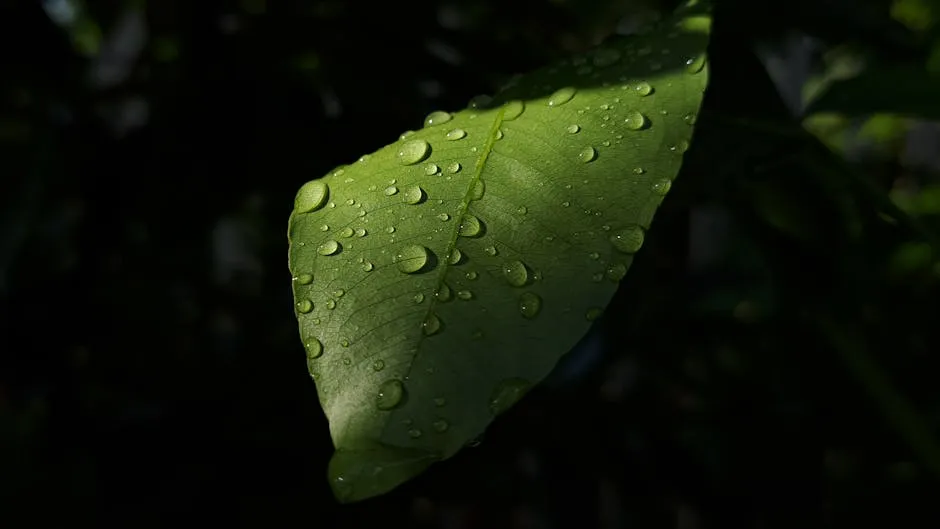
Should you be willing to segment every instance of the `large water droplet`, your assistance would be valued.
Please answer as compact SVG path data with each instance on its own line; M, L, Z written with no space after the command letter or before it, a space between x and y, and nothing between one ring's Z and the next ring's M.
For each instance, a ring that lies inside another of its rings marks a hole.
M624 121L624 126L631 130L639 130L645 128L648 122L645 116L641 113L637 111L630 111L626 113Z
M653 91L653 87L647 82L643 81L634 85L633 89L636 94L640 96L649 96Z
M310 336L304 343L307 359L315 359L320 357L323 353L323 346L321 341L315 337Z
M581 150L578 155L579 160L585 163L594 161L597 157L597 151L593 146L588 146Z
M403 190L402 197L402 201L407 204L415 205L420 203L424 200L426 195L421 187L417 185L410 185Z
M525 104L519 100L514 100L506 103L503 107L503 121L510 121L519 117L525 111Z
M420 245L409 245L399 250L395 258L399 270L404 273L414 273L420 271L427 263L429 259L428 249Z
M297 284L304 285L308 285L312 283L313 279L313 275L308 273L300 274L296 277Z
M474 237L479 235L482 231L481 224L478 218L472 215L466 214L461 223L458 231L460 236L469 237Z
M620 60L621 56L620 52L618 50L610 48L604 48L599 50L595 53L592 61L595 66L603 68L614 64Z
M495 387L490 397L489 406L490 410L495 416L505 412L523 397L530 387L530 383L524 379L518 378L511 378L502 381Z
M454 141L459 140L464 138L468 135L464 129L457 128L448 132L445 136L447 140Z
M435 334L439 332L441 328L441 322L439 318L433 313L429 313L428 315L422 324L422 331L426 336L430 336Z
M378 409L384 411L391 410L402 404L405 399L406 390L402 382L395 379L390 379L381 384L376 395L376 405Z
M534 318L539 314L541 307L542 300L537 294L530 292L524 292L519 299L519 310L522 316L529 319Z
M340 251L341 245L337 241L333 240L328 240L319 245L317 251L319 255L327 256L334 255Z
M564 87L554 92L549 98L547 105L551 107L555 107L560 106L570 101L574 97L577 92L576 88L568 86L570 87Z
M397 154L399 161L402 165L412 165L421 162L430 154L431 148L430 144L426 141L422 139L416 139L407 141L401 145Z
M509 284L518 287L522 287L528 282L529 276L528 270L525 264L517 260L507 262L503 269L504 275Z
M295 198L295 210L299 213L307 213L322 208L327 201L329 196L329 185L321 180L315 180L305 183L298 191Z
M471 200L478 200L482 199L485 193L485 182L481 179L477 179L474 183L471 189Z
M314 307L313 303L309 299L299 300L296 304L297 311L302 314L306 314L311 312Z
M452 115L450 113L443 111L434 111L429 114L425 119L424 123L425 127L433 126L442 124L448 122L452 119Z
M642 247L644 240L644 230L639 226L631 226L622 229L611 235L609 239L611 243L618 251L629 254L636 253Z

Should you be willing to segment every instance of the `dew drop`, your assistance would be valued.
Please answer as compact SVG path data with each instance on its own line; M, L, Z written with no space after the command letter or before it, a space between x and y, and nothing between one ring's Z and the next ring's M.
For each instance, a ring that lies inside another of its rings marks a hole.
M437 397L433 399L433 402L436 407L442 407L446 405L446 399L442 397Z
M447 140L454 141L459 140L464 138L468 135L464 129L457 128L448 132L445 136Z
M575 134L579 132L580 132L581 128L579 125L575 124L570 124L565 129L567 133L571 134Z
M636 94L644 97L650 95L653 91L653 87L647 82L643 81L634 85L633 89Z
M329 185L321 180L315 180L305 183L298 191L295 198L295 210L299 213L308 213L320 209L327 202L329 195Z
M480 222L478 218L472 215L466 214L459 227L458 232L460 236L469 237L474 237L479 235L482 231Z
M551 107L555 107L560 106L570 101L578 91L573 87L567 86L559 89L552 94L551 95L548 100L547 105Z
M416 439L421 437L422 433L420 429L410 429L409 431L408 429L408 434L411 438L415 438Z
M398 193L398 188L395 186L387 186L389 187L385 188L384 193L386 196L390 196L394 195Z
M306 314L311 312L314 308L313 304L310 300L304 299L306 300L301 300L296 303L297 311L302 314Z
M342 360L343 365L348 367L349 366L350 366L352 362L350 358L347 357Z
M312 283L313 279L313 275L308 273L297 275L296 280L297 284L304 285L308 285Z
M468 107L472 109L485 109L490 105L492 101L492 97L487 95L477 95L472 98L468 103Z
M440 301L444 302L449 301L452 297L452 292L450 288L446 283L442 283L436 292L435 297Z
M399 140L403 140L402 141L411 136L416 132L414 131L409 130L404 132L399 136Z
M474 183L471 189L471 200L481 200L485 193L485 182L481 179L477 179Z
M606 271L606 276L610 281L614 282L618 282L622 280L625 276L627 272L627 268L624 264L620 263L616 263L609 266Z
M694 74L698 73L702 71L705 65L706 59L705 55L701 55L696 57L687 59L685 63L687 72Z
M421 203L426 197L424 190L419 185L410 185L403 190L402 195L402 201L407 204L414 205Z
M399 250L395 260L400 271L404 273L414 273L420 271L428 262L430 256L426 247L419 245L409 245Z
M594 161L597 157L597 151L593 146L588 146L583 149L579 152L578 157L580 161L586 163Z
M611 243L618 251L629 254L636 253L642 247L644 240L644 234L643 229L639 226L631 226L620 230L611 235L609 239Z
M432 426L437 433L443 433L447 431L449 427L449 423L443 419L440 419L433 421Z
M603 313L603 309L597 308L590 308L585 314L585 319L588 321L593 321L599 318Z
M684 122L689 125L695 125L697 118L695 114L693 113L687 113L683 118Z
M502 129L497 129L496 133L495 134L495 140L501 140L504 136Z
M335 300L331 299L327 300L326 305L327 309L331 310L335 309L336 305L336 304Z
M476 280L478 277L478 273L474 271L470 271L466 273L465 277L469 280Z
M446 213L442 213L437 216L439 220L443 221L447 221L450 219L450 215Z
M462 167L460 163L458 162L451 162L447 167L447 171L452 174L456 174L460 171Z
M667 194L670 190L672 185L670 180L665 178L657 181L652 185L652 191L657 194L663 196Z
M427 116L424 121L424 126L427 127L439 125L447 122L451 121L452 117L450 113L443 111L434 111Z
M520 287L525 286L529 279L529 274L526 265L520 261L515 260L506 263L503 269L504 276L509 284L513 286Z
M523 317L530 319L535 318L540 312L542 300L537 294L530 292L525 292L520 296L518 305L520 313Z
M430 154L431 148L430 144L426 141L421 139L413 139L405 142L399 149L397 154L399 162L403 165L412 165L421 162Z
M374 361L372 365L372 369L377 372L382 371L385 367L385 363L383 360L379 359Z
M343 289L338 289L333 292L334 297L339 298L345 295L345 290Z
M527 207L523 206L521 206L517 208L516 213L520 215L526 215L528 211Z
M330 227L326 224L322 224L324 225L321 225L320 230L325 232L328 231L329 231Z
M430 312L422 324L422 330L423 334L427 336L431 336L439 332L441 328L441 322L439 318L434 314Z
M384 411L391 410L401 405L405 399L405 395L406 391L404 386L401 381L394 379L390 379L381 384L376 395L376 405L378 409Z
M395 232L396 230L397 229L393 226L388 226L385 231L390 234Z
M645 116L641 113L637 111L629 111L626 115L624 122L625 127L631 130L640 130L647 126L648 121Z
M361 267L363 271L368 272L373 271L374 267L373 263L366 261L367 262L363 263Z
M315 359L320 357L323 353L323 346L321 341L315 337L309 337L304 343L307 359Z
M349 238L353 236L354 232L353 228L349 227L347 227L340 231L340 235L345 238Z
M361 227L355 229L355 235L360 238L361 238L367 235L367 233L368 233L366 229Z
M345 339L342 339L340 343L342 347L347 348L345 347L349 347L350 343L349 340L344 338Z
M684 153L688 150L690 146L689 142L685 140L682 140L676 144L670 147L670 151L680 153Z
M525 111L525 104L520 100L514 100L506 103L503 107L503 121L510 121L519 117Z
M425 174L429 176L437 175L440 171L440 167L438 165L431 163L430 163L425 166Z
M462 254L460 250L455 247L448 255L448 263L454 265L458 264L462 258Z
M633 174L637 175L641 175L645 173L647 171L643 168L641 167L637 167L632 170Z
M419 304L423 302L425 298L424 294L420 293L418 293L413 296L413 300L415 304Z
M501 381L494 389L489 400L489 406L490 410L495 416L504 413L521 399L529 389L530 383L524 379L516 378L512 378Z
M456 296L460 299L465 301L470 300L473 298L473 294L471 291L467 290L461 290L457 292Z
M499 253L496 247L491 245L492 246L487 246L484 250L486 254L491 256L495 256Z
M319 255L327 256L334 255L340 251L341 245L337 241L333 240L328 240L323 243L318 247L317 251Z

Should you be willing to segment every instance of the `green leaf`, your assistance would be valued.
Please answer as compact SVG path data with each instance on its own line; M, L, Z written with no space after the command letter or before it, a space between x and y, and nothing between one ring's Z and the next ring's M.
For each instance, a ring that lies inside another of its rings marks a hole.
M854 78L836 81L808 106L807 113L831 112L854 116L886 113L928 119L940 119L940 100L937 96L940 92L940 75L928 71L924 66L915 64L901 64L897 65L871 65Z
M654 213L679 170L707 82L705 55L711 18L703 5L689 6L641 35L612 40L596 50L519 78L492 100L477 98L463 112L432 112L421 131L404 133L400 140L304 186L299 190L289 224L289 261L301 337L337 451L330 463L330 482L340 501L355 501L382 494L423 471L430 463L453 456L552 370L558 359L575 345L606 306L641 246Z

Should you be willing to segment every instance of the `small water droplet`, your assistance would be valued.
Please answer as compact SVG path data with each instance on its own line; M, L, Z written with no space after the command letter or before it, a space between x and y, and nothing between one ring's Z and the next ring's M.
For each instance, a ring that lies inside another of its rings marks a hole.
M352 362L350 358L347 357L342 360L343 365L348 367L349 366L350 366Z
M338 289L333 292L334 297L339 298L344 296L345 292L345 290L343 289Z
M627 272L627 266L621 263L614 263L608 267L606 271L606 275L609 280L613 282L618 282L622 280L625 276Z
M641 175L645 173L647 171L643 168L641 167L637 167L632 170L633 174L637 175Z
M464 129L457 128L448 132L445 136L447 140L454 141L459 140L464 138L468 135Z
M397 229L393 226L388 226L385 231L390 234L395 232L396 230Z
M361 238L367 235L368 233L366 229L360 227L355 229L355 233L357 237Z
M495 134L495 139L497 140L501 140L504 136L502 129L497 129L496 133Z
M448 263L454 265L458 264L462 258L462 254L460 250L455 247L448 255Z
M442 213L437 216L439 220L443 221L447 221L450 219L450 215L446 213Z
M704 54L696 57L687 59L685 63L686 69L689 73L695 74L701 72L705 66L706 58Z
M397 154L399 162L403 165L412 165L421 162L430 154L431 148L430 144L426 141L422 139L413 139L405 142L399 149Z
M448 122L452 119L452 115L450 113L443 111L434 111L427 116L424 121L424 126L427 127L438 125Z
M433 422L432 425L434 429L437 433L443 433L447 431L449 427L449 423L443 419L438 419Z
M307 358L310 360L318 358L323 355L323 346L321 341L315 337L310 336L304 343Z
M419 304L423 302L425 298L425 297L423 293L418 293L413 296L413 300L415 304Z
M657 181L653 183L652 188L653 192L659 195L663 196L667 194L670 190L672 185L670 180L664 178Z
M408 435L413 438L419 438L423 435L420 429L411 429L409 430L408 431Z
M496 247L491 245L487 246L484 250L487 255L493 256L497 255L498 251Z
M597 157L597 151L593 146L588 146L581 150L578 155L579 160L585 163L594 161Z
M390 196L394 195L398 193L398 188L395 186L387 186L389 187L385 188L384 193L386 196Z
M598 283L602 281L604 276L602 275L604 274L599 272L597 273L592 274L591 278L593 282Z
M527 207L523 206L521 206L517 208L516 213L520 215L526 215L528 211Z
M419 245L409 245L400 249L395 258L399 270L404 273L414 273L420 271L428 262L430 256L426 247Z
M458 162L453 162L447 165L447 171L452 174L456 174L460 171L462 167L460 163Z
M394 379L390 379L381 384L376 395L376 405L379 410L387 411L395 408L401 405L405 399L406 393L405 387L401 381Z
M492 97L487 95L477 95L472 98L468 103L468 107L472 109L485 109L490 105L492 101Z
M523 397L530 387L530 383L524 379L516 378L512 378L501 381L494 389L489 400L489 406L490 410L495 416L504 413Z
M528 270L525 264L518 260L514 260L505 264L503 268L504 276L509 284L518 287L525 286L529 279L529 275Z
M435 296L439 301L446 302L452 299L452 292L450 288L446 283L442 283L435 294Z
M570 101L574 97L577 92L576 88L568 86L559 89L552 94L550 96L548 100L547 105L551 107L555 107L560 106Z
M308 213L320 209L327 202L329 195L329 187L327 183L321 180L315 180L306 183L299 189L295 197L295 210L299 213Z
M567 126L565 130L570 134L575 134L579 132L580 132L581 128L579 125L575 124L571 124Z
M383 360L379 359L374 361L372 365L372 369L377 372L382 371L385 367L385 363Z
M503 121L510 121L519 117L525 111L525 104L519 100L514 100L506 103L503 107Z
M312 283L313 279L313 275L308 273L297 275L296 280L297 284L304 285L308 285Z
M685 140L680 140L677 144L670 147L670 151L675 152L680 154L684 153L688 150L690 146L689 142Z
M321 225L320 230L325 232L328 231L329 231L330 227L326 224L322 224L324 225Z
M341 245L337 241L333 240L328 240L323 243L318 247L317 251L319 255L327 256L334 255L340 251Z
M697 120L696 114L692 113L687 113L683 118L684 122L689 125L695 125L695 124Z
M402 195L402 201L407 204L414 205L421 203L426 197L424 190L419 185L410 185L403 190Z
M363 266L361 267L363 271L368 272L373 271L374 267L373 263L367 261L361 265Z
M349 340L344 338L345 339L342 339L340 343L342 347L349 347L350 343Z
M345 227L344 229L340 231L340 235L345 238L349 238L353 236L354 232L353 228L349 227Z
M306 314L311 312L313 310L314 306L310 300L305 299L299 301L296 303L297 311L302 314Z
M485 182L481 179L477 179L474 183L471 189L471 200L481 200L485 193Z
M585 314L585 319L589 321L593 321L599 318L603 313L603 309L597 308L590 308Z
M634 92L641 97L650 95L653 91L653 88L648 82L642 81L633 86Z
M644 230L639 226L631 226L620 230L611 235L609 239L612 245L619 251L630 254L635 253L642 247L644 240Z
M600 254L596 252L593 252L589 253L589 258L593 260L597 260L600 258Z
M629 111L626 115L624 122L625 127L631 130L640 130L646 127L648 123L647 118L641 113L637 111Z
M335 309L336 305L336 301L332 299L328 299L326 303L326 308L330 310L331 310Z
M431 336L439 332L441 328L441 322L439 318L433 313L429 313L428 315L422 324L422 330L423 334L427 336Z
M465 277L469 280L476 280L478 277L478 273L474 271L470 271L466 273Z
M471 291L467 290L459 290L456 295L459 299L464 300L470 300L473 298L473 294Z
M525 292L520 296L518 305L521 315L526 318L529 319L535 318L540 312L542 300L537 294L530 292Z
M433 163L430 163L425 166L425 174L429 176L435 175L439 173L441 168L437 165Z
M479 235L482 231L481 224L478 218L472 215L466 214L459 227L458 232L460 236L469 237L474 237Z

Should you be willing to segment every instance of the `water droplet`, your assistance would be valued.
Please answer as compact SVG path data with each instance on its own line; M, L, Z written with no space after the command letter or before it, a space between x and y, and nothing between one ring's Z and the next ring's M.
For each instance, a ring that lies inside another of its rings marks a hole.
M342 347L349 347L350 343L349 340L344 338L345 339L342 339L340 343Z
M473 298L473 294L471 291L467 290L459 290L456 295L459 299L464 300L470 300Z
M413 296L413 300L415 304L419 304L423 302L425 298L424 294L420 293L418 293Z
M394 195L398 192L398 188L395 186L387 186L389 187L385 188L384 193L386 196L390 196Z
M548 100L547 105L551 107L555 107L560 106L570 101L578 91L573 87L567 86L559 89L552 94L551 95Z
M368 272L373 271L374 267L373 263L367 261L361 265L363 266L361 267L363 271Z
M653 192L659 195L664 196L670 191L671 187L671 180L663 178L657 181L652 185Z
M417 185L410 185L403 190L402 197L402 201L407 204L415 205L420 203L424 200L426 196L422 188Z
M626 115L624 120L624 124L628 129L633 130L638 130L642 129L646 126L648 122L645 116L641 113L637 111L629 111Z
M517 378L511 378L501 382L494 388L489 401L489 406L490 410L495 416L505 412L522 398L528 390L530 386L529 382L523 379Z
M350 358L347 357L342 360L343 365L346 366L350 366L352 362Z
M426 247L418 245L409 245L399 250L395 260L400 271L404 273L414 273L420 271L427 263L429 259L429 254Z
M349 227L347 227L342 230L341 229L340 235L345 238L353 237L354 233L354 232L353 228Z
M526 215L528 211L527 207L523 206L521 206L517 208L516 213L520 215Z
M476 217L468 214L464 218L459 227L458 231L460 236L469 237L474 237L479 235L482 232L480 220Z
M443 221L447 221L450 219L450 215L446 213L442 213L437 216L439 220Z
M375 361L374 361L372 365L372 369L377 372L382 371L385 367L385 363L383 360L379 359Z
M433 422L432 425L435 431L439 433L443 433L447 431L449 427L449 423L443 419L438 419Z
M423 334L427 336L431 336L439 332L441 328L441 322L439 318L433 313L429 313L428 315L422 324L422 330Z
M359 227L355 229L355 233L357 237L361 238L367 235L368 231L364 228Z
M399 140L404 140L409 137L416 133L415 132L410 130L404 132L400 135Z
M439 173L440 169L441 168L437 165L432 163L430 163L425 166L425 174L429 176L431 176Z
M399 161L402 165L412 165L421 162L430 154L431 148L430 144L426 141L421 139L413 139L405 142L399 149L397 154Z
M705 54L692 58L687 59L685 63L687 72L695 74L702 71L705 65L706 59Z
M308 273L297 275L296 280L297 284L304 285L308 285L312 283L313 279L313 275Z
M572 124L567 126L565 130L570 134L575 134L579 132L580 132L581 128L578 124Z
M645 173L647 171L643 168L641 167L637 167L632 170L633 174L637 175L641 175Z
M344 296L345 292L345 290L343 289L338 289L333 292L334 297L340 298L340 297Z
M485 193L485 182L481 179L477 179L474 183L471 189L471 200L478 200L482 199Z
M526 265L519 260L507 262L503 269L504 275L509 284L518 287L525 286L529 279L529 274Z
M683 118L684 122L689 125L695 125L695 124L697 120L696 114L692 113L687 113Z
M510 121L517 118L524 112L525 104L519 100L514 100L506 103L503 107L503 121Z
M633 89L636 94L640 96L649 96L653 91L653 87L647 82L643 81L634 85Z
M670 147L670 151L680 153L684 153L688 150L690 146L689 142L685 140L682 140L676 144Z
M454 141L459 140L464 138L468 135L464 129L457 128L448 132L445 136L447 140Z
M454 265L458 264L462 258L462 254L460 250L455 247L448 255L448 263Z
M450 288L446 283L442 283L436 293L435 296L438 300L444 302L449 301L452 297L452 292Z
M492 246L488 246L484 249L485 253L491 256L494 256L498 254L498 251L496 247L491 245Z
M295 210L299 213L308 213L320 209L327 202L329 195L329 185L321 180L315 180L305 183L298 191L295 198Z
M466 273L465 277L469 280L476 280L478 277L478 273L474 271L470 271Z
M330 310L331 310L335 309L336 305L336 301L332 299L328 299L326 303L326 308Z
M636 253L642 247L644 240L644 234L643 229L639 226L631 226L626 228L622 229L611 235L609 239L611 243L618 251L629 254Z
M462 167L460 163L458 162L453 162L449 164L448 163L447 170L448 172L454 174L458 173L460 171Z
M379 410L387 411L395 408L402 404L405 399L406 391L404 386L401 381L394 379L390 379L381 384L376 395L376 405Z
M606 271L606 275L609 280L614 282L618 282L622 280L625 276L627 272L627 268L624 264L620 263L614 263L608 267Z
M341 245L337 241L333 240L328 240L323 243L318 247L317 251L319 255L327 256L334 255L340 251Z
M597 308L590 308L585 314L585 318L589 321L593 321L599 318L603 313L603 309Z
M593 282L598 283L602 281L604 276L602 275L604 274L599 272L592 275L591 278Z
M446 399L442 397L438 397L433 399L434 405L438 407L442 407L446 405Z
M434 111L427 116L424 121L424 126L427 127L438 125L448 122L452 119L452 115L450 113L442 111Z
M315 359L320 357L323 353L323 346L319 339L315 337L309 337L304 343L307 359Z
M328 231L329 231L330 227L326 224L322 224L324 225L321 225L320 230L325 232Z
M540 311L542 300L536 293L526 292L520 296L518 305L521 315L526 318L531 319L536 317Z
M593 146L588 146L583 149L579 152L578 157L580 161L586 163L594 161L597 157L597 151Z
M408 431L408 435L413 438L419 438L423 435L420 429L411 429L409 430Z
M600 254L596 252L592 252L588 255L590 259L595 260L599 259L600 255Z
M496 133L495 134L495 140L501 140L504 136L502 129L497 129Z
M492 101L492 97L487 95L477 95L472 98L468 103L468 107L472 109L485 109L490 105Z
M297 311L302 314L306 314L311 312L314 308L313 303L309 300L305 299L299 301L296 303Z
M393 226L388 226L385 231L390 234L395 232L396 230L397 229Z
M569 201L565 201L561 203L562 206L567 208L568 207L570 206L570 202Z
M595 53L592 61L595 66L603 68L614 64L620 60L621 56L620 52L618 50L610 48L604 48L599 50Z

